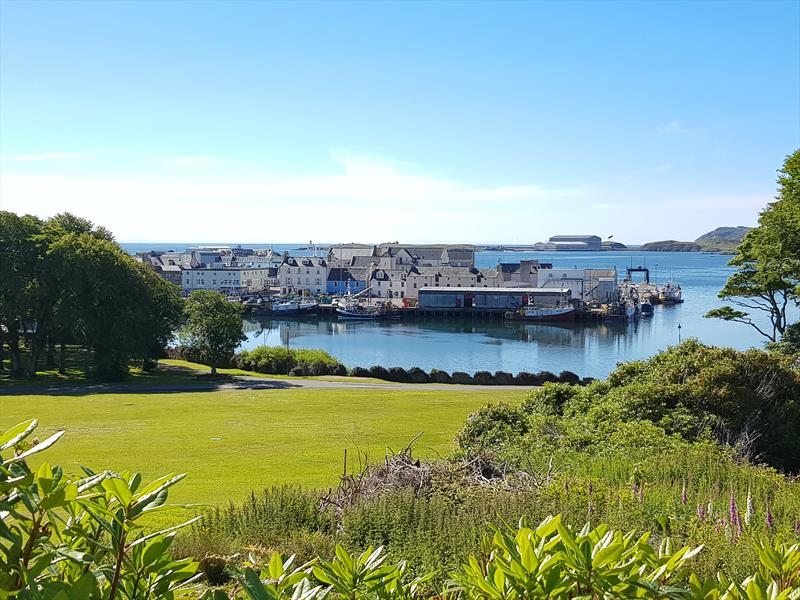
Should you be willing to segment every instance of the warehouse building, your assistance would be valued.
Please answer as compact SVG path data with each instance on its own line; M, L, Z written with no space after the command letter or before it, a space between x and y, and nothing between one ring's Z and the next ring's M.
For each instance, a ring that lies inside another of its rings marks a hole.
M558 305L566 302L570 302L572 298L570 289L522 287L516 288L503 288L497 287L491 288L475 287L453 288L425 287L419 290L418 299L418 307L421 311L433 313L442 312L471 312L502 313L532 303L551 305Z

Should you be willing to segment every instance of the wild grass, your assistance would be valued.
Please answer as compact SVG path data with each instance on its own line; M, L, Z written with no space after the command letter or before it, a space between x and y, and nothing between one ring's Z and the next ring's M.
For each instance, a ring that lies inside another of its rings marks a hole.
M605 523L622 530L652 531L656 542L668 534L676 544L706 546L693 565L698 573L709 577L719 570L742 579L759 564L755 546L759 538L782 542L800 540L800 483L763 468L721 462L719 458L692 452L659 457L661 465L636 463L625 457L598 457L581 465L579 460L555 458L551 480L537 489L513 492L438 482L432 493L419 498L402 489L355 505L338 514L330 509L320 509L321 492L297 487L277 487L254 493L247 499L209 512L203 522L179 541L179 552L201 558L207 553L232 555L245 548L266 556L276 551L306 559L318 555L330 557L337 542L354 551L382 544L393 560L407 560L414 573L438 572L441 581L471 554L480 554L487 525L514 524L523 516L536 523L548 515L561 514L567 523L579 529L585 523ZM742 526L730 523L731 495ZM751 496L753 512L747 517L747 493ZM703 506L704 516L698 514L697 505ZM632 485L634 471L639 491Z

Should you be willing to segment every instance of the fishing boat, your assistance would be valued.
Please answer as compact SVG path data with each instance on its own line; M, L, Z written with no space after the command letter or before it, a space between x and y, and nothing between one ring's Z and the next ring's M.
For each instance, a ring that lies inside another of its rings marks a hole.
M282 302L276 303L272 305L272 312L285 316L299 314L304 314L315 313L319 307L319 303L314 301L289 300Z
M343 305L340 303L336 310L337 316L344 319L361 320L376 320L399 317L399 313L384 305L367 305L355 302L350 302Z
M641 314L642 318L651 318L654 314L654 309L653 305L649 302L643 302L641 305Z
M659 289L659 294L658 294L660 302L666 305L671 304L677 304L683 302L681 287L669 281Z
M569 321L574 320L576 313L575 307L571 305L557 305L559 306L530 304L520 308L517 312L511 314L511 319L522 321Z

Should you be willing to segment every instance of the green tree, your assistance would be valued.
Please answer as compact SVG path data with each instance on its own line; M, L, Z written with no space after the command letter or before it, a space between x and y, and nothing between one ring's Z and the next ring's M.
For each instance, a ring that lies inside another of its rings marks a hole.
M771 342L775 342L787 328L787 306L800 303L800 149L788 157L779 172L778 183L778 194L775 202L769 204L759 217L759 225L747 234L737 250L737 255L728 263L738 269L730 277L718 296L732 305L718 308L708 312L704 316L748 324ZM770 325L765 326L753 316L759 314L768 318Z
M8 348L10 359L10 370L14 375L24 372L20 352L20 339L23 334L25 321L32 321L32 310L33 300L36 294L35 276L43 257L43 248L37 237L42 231L43 223L35 217L28 215L20 216L8 211L0 211L0 290L0 350L4 343ZM3 370L3 358L0 354L0 370Z
M197 353L202 361L210 366L212 375L216 375L216 369L230 361L238 345L245 340L239 306L227 301L224 295L216 291L198 290L191 293L185 304L185 323L179 332L179 337L182 343L193 352Z
M182 306L178 288L129 256L116 244L108 230L66 212L43 222L33 217L0 211L0 341L9 349L12 373L35 376L41 351L46 345L49 356L58 342L62 348L61 369L63 373L65 344L82 344L87 352L86 370L103 379L118 378L126 375L130 358L140 358L149 367L172 337L181 320ZM23 342L29 352L26 364L22 364L20 348Z
M58 239L51 247L49 255L53 269L60 273L61 301L58 312L71 316L71 325L76 338L92 352L92 374L101 379L118 379L126 375L131 358L142 358L147 364L167 344L181 319L181 302L177 287L165 281L146 267L135 262L114 243L87 233L69 233Z

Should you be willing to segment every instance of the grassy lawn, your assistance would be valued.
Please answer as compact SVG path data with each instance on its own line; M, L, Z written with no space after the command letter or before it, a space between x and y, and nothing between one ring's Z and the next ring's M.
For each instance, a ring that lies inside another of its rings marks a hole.
M172 501L186 503L217 503L239 498L266 486L288 483L319 487L335 485L342 470L343 449L347 448L350 469L357 467L358 450L366 452L371 460L381 460L387 447L400 450L418 432L425 432L415 447L420 456L449 452L453 438L468 414L488 402L503 400L515 402L525 397L526 391L407 391L375 389L290 389L278 390L143 394L33 395L0 397L0 428L5 429L31 416L40 419L39 438L59 429L67 430L62 440L42 455L52 464L60 464L68 471L77 472L82 463L94 469L140 470L147 479L178 470L190 474L170 495Z

